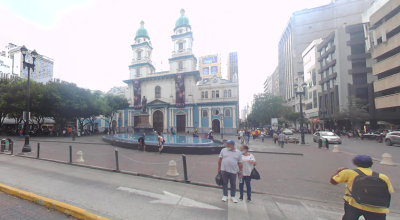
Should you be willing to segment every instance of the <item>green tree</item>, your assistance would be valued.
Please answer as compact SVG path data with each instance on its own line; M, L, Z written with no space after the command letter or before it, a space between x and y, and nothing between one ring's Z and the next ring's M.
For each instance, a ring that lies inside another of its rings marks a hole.
M335 119L340 120L347 120L351 122L351 126L354 131L355 127L355 125L360 122L363 121L367 120L371 117L367 110L369 105L367 104L363 104L363 100L355 97L354 96L350 96L349 98L348 96L348 101L347 106L346 106L339 111L337 111L334 115Z
M289 122L294 123L294 124L297 129L297 121L300 121L301 116L300 112L295 112L291 109L289 108L291 107L287 107L286 112L285 110L284 116L283 116L286 121Z
M129 105L128 100L124 97L117 95L117 96L112 94L108 94L103 97L103 98L106 104L105 107L104 120L108 122L109 126L109 130L110 130L112 121L112 119L116 114L119 111L129 107Z
M286 107L283 105L283 101L281 97L273 95L274 94L264 93L254 94L254 99L252 107L251 112L248 117L248 121L253 125L257 125L260 123L263 125L272 123L271 122L271 118L275 118L282 119L284 115Z

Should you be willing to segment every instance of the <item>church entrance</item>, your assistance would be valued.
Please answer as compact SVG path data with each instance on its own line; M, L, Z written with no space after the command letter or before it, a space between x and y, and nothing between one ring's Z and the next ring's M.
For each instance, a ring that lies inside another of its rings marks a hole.
M158 110L153 113L153 126L155 131L162 133L163 131L163 114L162 112Z
M220 133L220 121L218 119L214 119L212 122L212 130L216 133Z
M177 128L177 132L185 132L186 119L186 115L176 115Z
M140 119L139 121L139 116L134 116L134 127L137 127L138 123L139 125Z

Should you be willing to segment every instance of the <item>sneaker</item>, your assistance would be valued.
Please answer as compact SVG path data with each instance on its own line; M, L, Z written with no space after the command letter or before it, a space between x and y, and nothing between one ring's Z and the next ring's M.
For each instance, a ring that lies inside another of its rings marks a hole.
M239 198L240 201L243 201L243 196L242 194Z
M233 203L237 203L238 202L236 198L234 197L233 196L232 201Z
M223 202L226 202L228 198L227 196L223 196L222 199Z
M247 202L251 202L251 197L247 197Z

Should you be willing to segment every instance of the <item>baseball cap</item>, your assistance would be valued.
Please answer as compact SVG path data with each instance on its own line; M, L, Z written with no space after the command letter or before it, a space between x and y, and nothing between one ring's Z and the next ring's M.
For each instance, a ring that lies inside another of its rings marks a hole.
M363 167L367 168L372 166L373 162L371 157L366 155L359 154L359 155L354 156L353 161L355 164L361 167Z
M235 142L232 140L228 140L224 143L229 144L233 144L234 146Z

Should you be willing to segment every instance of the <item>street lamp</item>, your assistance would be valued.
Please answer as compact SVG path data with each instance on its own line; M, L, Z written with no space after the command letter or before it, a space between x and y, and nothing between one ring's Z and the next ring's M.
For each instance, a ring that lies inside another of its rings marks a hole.
M23 68L27 67L28 68L27 87L27 110L25 113L25 120L26 118L25 127L25 143L22 149L22 152L31 152L31 147L29 143L29 134L30 128L29 123L30 119L29 115L30 111L30 69L35 70L35 61L37 57L39 54L34 49L31 53L31 57L33 58L33 62L31 63L26 62L26 55L28 51L28 49L23 45L20 50L23 56Z
M221 132L220 130L221 136L221 140L223 140L223 112L220 113L221 127Z
M297 97L297 94L300 98L300 114L301 114L300 118L300 122L301 138L301 144L305 144L304 136L303 125L303 113L302 100L302 96L305 96L305 89L307 85L305 82L303 82L300 87L295 83L293 87L294 87L295 93Z

